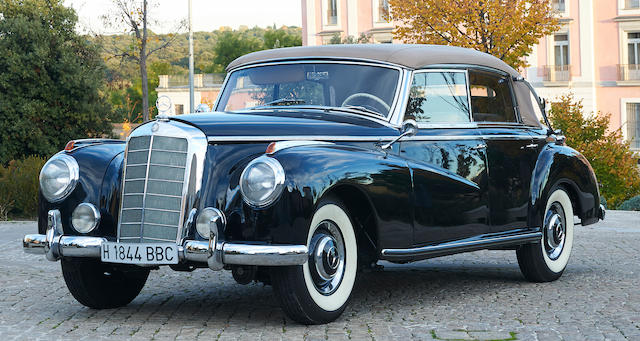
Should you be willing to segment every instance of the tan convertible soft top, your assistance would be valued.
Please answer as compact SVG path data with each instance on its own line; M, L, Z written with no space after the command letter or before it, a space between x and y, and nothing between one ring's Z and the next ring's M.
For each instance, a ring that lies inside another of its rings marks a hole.
M247 65L277 60L287 60L303 58L338 59L365 60L396 64L413 69L417 69L431 65L444 64L465 64L485 66L504 71L514 76L520 75L515 70L499 59L488 54L470 49L457 47L436 45L400 44L348 44L344 45L329 45L283 48L260 51L241 56L228 65L227 71Z

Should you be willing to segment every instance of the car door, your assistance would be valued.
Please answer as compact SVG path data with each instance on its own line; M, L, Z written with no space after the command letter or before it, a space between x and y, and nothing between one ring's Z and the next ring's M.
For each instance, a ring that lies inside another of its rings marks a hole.
M403 139L400 145L400 156L406 159L412 171L413 188L412 192L414 232L414 245L419 246L457 240L489 232L488 182L484 144L478 131L470 119L467 77L466 70L455 70L423 70L414 72L405 119L413 119L418 123L419 131L414 137Z
M513 92L512 79L510 75L486 70L470 69L469 74L473 120L477 123L486 145L489 180L489 193L491 213L490 217L492 232L502 232L527 228L527 219L529 208L530 188L531 178L536 161L539 147L538 143L534 143L529 127L522 124L517 110L517 106Z

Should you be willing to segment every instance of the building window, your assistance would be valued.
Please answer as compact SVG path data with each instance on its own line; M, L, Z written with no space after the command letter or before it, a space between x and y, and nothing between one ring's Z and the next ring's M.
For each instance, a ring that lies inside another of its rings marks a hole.
M375 22L379 23L388 22L389 10L389 1L387 0L374 0L374 4Z
M565 0L553 0L552 2L552 6L555 11L561 12L565 12L566 9L565 4Z
M326 0L326 25L337 25L338 19L338 3L337 5L338 0Z
M627 129L627 137L631 144L631 148L636 149L640 149L640 103L627 103L626 105L627 123L626 121Z
M559 34L554 36L554 58L556 66L564 66L569 65L569 42L567 34Z
M176 104L175 107L175 114L178 115L182 115L184 112L184 105L180 104Z
M640 0L626 0L625 3L625 9L639 9L640 7Z
M640 32L634 32L632 33L628 33L628 64L632 65L636 65L640 64Z

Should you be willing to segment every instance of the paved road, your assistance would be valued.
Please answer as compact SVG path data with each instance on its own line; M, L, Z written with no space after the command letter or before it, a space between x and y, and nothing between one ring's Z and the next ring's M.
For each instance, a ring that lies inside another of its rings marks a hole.
M44 257L23 254L19 243L22 235L37 230L34 222L0 224L0 339L158 339L245 340L263 339L322 340L454 339L585 340L640 340L640 213L609 212L606 222L576 229L574 251L567 270L562 278L554 283L536 284L526 282L520 274L513 251L484 251L446 257L405 265L384 264L384 270L361 275L353 299L342 317L334 323L320 326L300 326L286 318L272 295L271 288L256 284L242 286L235 283L229 273L200 270L190 273L180 273L165 269L153 272L140 296L125 308L97 311L80 306L68 293L60 273L59 264L46 261Z

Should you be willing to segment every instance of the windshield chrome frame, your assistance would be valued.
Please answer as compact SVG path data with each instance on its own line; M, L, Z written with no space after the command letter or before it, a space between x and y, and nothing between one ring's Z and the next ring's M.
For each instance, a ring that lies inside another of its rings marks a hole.
M401 126L394 123L399 114L400 110L406 106L404 99L408 93L406 86L407 75L410 74L410 71L402 67L390 64L353 60L343 60L335 59L329 60L301 59L299 60L275 61L248 65L232 69L226 76L221 89L220 94L217 98L214 104L214 111L218 111L219 102L225 89L226 89L231 74L237 71L256 67L277 65L296 64L344 64L380 67L398 71L398 78L392 104L390 105L390 109L387 115L376 118L371 115L363 114L358 116L363 117L377 121L381 121L391 125L397 128ZM293 109L293 107L284 106L277 108L284 111L286 108Z

